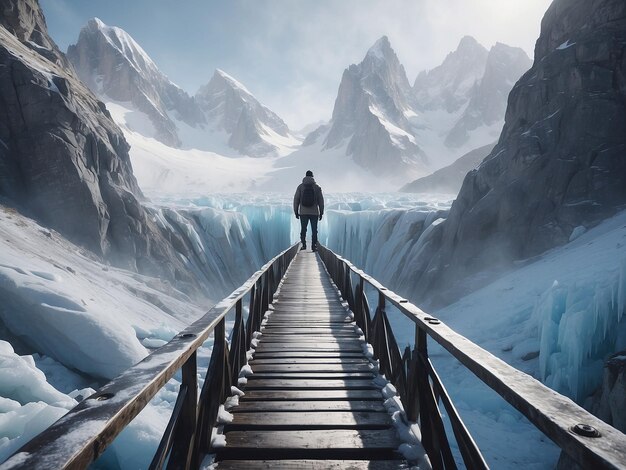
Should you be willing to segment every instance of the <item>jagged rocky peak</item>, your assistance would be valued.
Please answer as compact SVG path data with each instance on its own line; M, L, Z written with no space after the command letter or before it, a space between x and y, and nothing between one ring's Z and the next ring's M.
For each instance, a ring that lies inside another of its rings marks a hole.
M346 152L356 163L367 170L402 179L418 174L427 162L426 156L416 143L414 130L408 118L413 114L411 88L404 69L393 50L387 37L383 35L367 52L362 62L358 65L352 64L344 71L337 95L331 121L323 145L324 150L347 145Z
M395 88L399 88L404 92L410 88L404 67L400 62L387 36L381 36L367 52L364 59L360 65L361 72L364 76L369 72L373 74Z
M139 44L123 29L105 24L97 18L92 18L81 31L77 43L68 47L68 57L82 80L104 101L116 101L128 103L137 110L147 115L155 129L152 136L169 146L180 146L181 142L177 132L176 120L182 121L193 127L205 122L203 114L193 99L166 77Z
M423 276L415 282L426 292L434 286L449 286L454 289L454 280L490 266L509 265L514 260L525 259L567 242L576 227L592 227L626 206L626 63L623 56L626 39L626 3L622 0L555 0L544 16L534 64L514 86L509 96L504 127L498 144L478 168L468 174L446 220L433 234L432 243L438 246L435 256L422 266Z
M358 66L354 64L344 71L334 108L332 117L333 121L350 120L361 111L360 106L373 104L359 102L363 92L369 93L377 106L397 120L405 121L404 110L408 109L411 96L409 83L404 69L392 48L388 38L383 36L368 50L362 62ZM337 145L331 137L329 144L331 146ZM340 135L339 140L344 137Z
M460 41L457 49L447 55L442 64L429 71L423 71L417 76L413 88L419 109L444 109L448 112L453 112L458 110L470 100L474 85L483 77L489 53L487 49L470 36L465 36Z
M484 122L488 124L501 120L506 110L506 106L509 93L517 81L532 65L532 61L523 49L506 45L501 43L497 43L490 50L481 83L472 99L471 107L480 109Z
M297 140L292 136L286 123L277 115L259 102L245 86L224 71L217 69L209 82L199 89L195 97L198 103L205 113L210 124L228 134L228 145L243 154L254 156L263 156L279 154L281 147L280 141L286 140L291 141L295 144Z
M167 238L139 202L142 195L132 171L127 142L105 107L62 60L56 60L56 51L51 61L46 53L41 53L39 44L53 44L42 21L37 23L38 47L33 47L31 34L24 33L23 27L16 36L4 26L7 19L5 15L0 24L0 98L0 197L64 236L118 265L176 281L195 283ZM2 4L3 11L18 15L10 21L14 24L30 24L29 18L43 18L37 2L26 0L4 0Z
M482 126L491 126L496 124L497 132L499 132L503 123L509 93L517 81L531 66L532 62L522 48L512 47L498 42L489 51L482 76L469 93L469 102L463 113L446 137L446 145L450 147L460 147L468 141L472 131Z

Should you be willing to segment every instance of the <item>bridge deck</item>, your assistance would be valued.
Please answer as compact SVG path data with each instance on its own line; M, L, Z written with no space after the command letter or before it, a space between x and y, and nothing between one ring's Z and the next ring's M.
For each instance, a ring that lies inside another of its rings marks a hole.
M226 445L217 450L218 469L288 469L385 469L408 468L397 450L401 443L385 408L380 388L373 383L373 367L365 356L349 315L341 304L338 291L332 284L321 262L314 252L300 252L288 270L281 289L274 301L274 310L263 329L251 366L254 373L249 378L238 406L229 410L234 416L233 422L224 426Z

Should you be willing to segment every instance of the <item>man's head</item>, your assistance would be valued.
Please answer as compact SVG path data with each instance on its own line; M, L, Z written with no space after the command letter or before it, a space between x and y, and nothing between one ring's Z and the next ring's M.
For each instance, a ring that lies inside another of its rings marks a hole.
M312 177L314 176L312 171L311 170L307 170L306 173L305 177L306 176L308 177Z

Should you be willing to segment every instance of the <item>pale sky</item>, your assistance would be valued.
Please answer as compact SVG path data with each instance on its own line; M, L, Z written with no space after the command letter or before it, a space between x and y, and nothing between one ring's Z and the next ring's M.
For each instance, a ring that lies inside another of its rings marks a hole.
M294 131L309 123L330 118L343 70L351 64L360 62L370 46L383 35L387 35L412 84L419 72L439 65L448 53L454 50L464 35L471 35L488 48L499 42L523 48L532 59L541 19L552 0L40 0L51 35L63 51L77 40L80 29L95 15L106 23L126 30L146 51L165 74L190 94L209 81L215 68L221 68L241 82L264 104L281 116Z

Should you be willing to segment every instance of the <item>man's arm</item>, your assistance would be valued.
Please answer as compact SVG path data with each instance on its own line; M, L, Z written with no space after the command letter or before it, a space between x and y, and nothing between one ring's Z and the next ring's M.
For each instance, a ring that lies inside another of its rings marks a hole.
M296 217L297 218L299 218L300 195L300 185L299 185L296 190L294 197L293 204L293 210Z
M321 187L319 189L318 205L319 209L319 218L321 221L324 211L324 199Z

